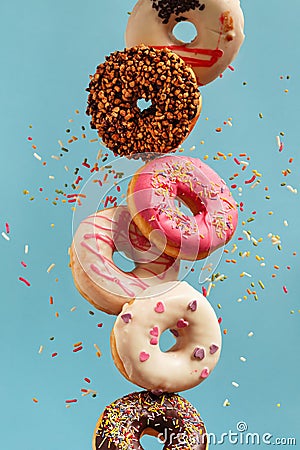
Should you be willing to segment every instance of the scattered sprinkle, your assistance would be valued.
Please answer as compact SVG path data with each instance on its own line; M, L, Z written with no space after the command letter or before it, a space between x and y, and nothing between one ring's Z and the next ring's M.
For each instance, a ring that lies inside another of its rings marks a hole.
M21 281L29 287L31 285L29 281L22 277L19 277L20 282Z
M50 273L51 271L55 266L55 264L54 263L50 264L50 265L47 270L47 273Z
M287 185L286 187L291 193L296 194L297 194L297 189L292 187L293 186Z
M97 344L94 344L94 348L96 349L96 355L99 359L100 358L102 354L100 349Z
M3 230L2 235L2 236L5 240L10 241L10 238Z
M40 155L35 152L34 151L33 155L37 160L41 161L42 159Z

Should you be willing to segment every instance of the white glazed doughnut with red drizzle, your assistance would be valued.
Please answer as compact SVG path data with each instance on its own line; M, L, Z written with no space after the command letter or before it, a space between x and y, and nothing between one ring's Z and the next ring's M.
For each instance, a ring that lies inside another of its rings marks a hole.
M169 282L147 289L133 301L123 306L122 311L116 320L111 337L111 346L113 358L117 367L123 375L133 383L146 389L157 393L182 391L195 387L207 378L217 363L220 355L221 343L221 334L218 320L212 307L205 297L186 282ZM175 345L166 352L162 352L159 345L160 337L164 331L169 329L177 339Z
M199 85L205 85L217 78L231 63L236 56L244 39L244 19L239 0L162 0L139 0L130 15L125 36L127 46L131 47L142 43L157 48L168 48L176 53L189 65L193 68ZM185 43L177 39L173 33L174 26L181 21L191 22L195 26L197 34L191 43Z
M174 155L159 157L145 165L135 173L128 187L127 200L128 209L141 232L162 251L176 259L197 260L206 258L210 253L223 246L231 239L236 229L238 216L237 205L225 183L215 171L198 159ZM187 205L192 213L185 214L176 204L176 199Z
M110 314L118 314L128 299L135 297L150 286L177 279L179 268L179 262L161 252L156 248L141 234L132 220L126 206L119 206L100 211L82 221L74 236L71 248L71 267L75 284L80 293L95 307ZM130 272L125 272L118 268L113 260L114 251L122 252L135 262L135 268Z

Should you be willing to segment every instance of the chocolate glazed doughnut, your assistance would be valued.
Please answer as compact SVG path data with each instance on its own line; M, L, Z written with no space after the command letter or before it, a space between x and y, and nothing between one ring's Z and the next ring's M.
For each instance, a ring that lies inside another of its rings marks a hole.
M104 450L127 450L131 449L138 450L144 450L140 443L140 438L145 434L156 436L164 443L164 450L186 449L195 450L206 450L208 446L205 426L198 412L187 400L180 396L175 394L166 394L161 396L157 396L147 391L143 391L130 394L118 400L107 406L100 418L96 427L93 440L93 450L101 449Z

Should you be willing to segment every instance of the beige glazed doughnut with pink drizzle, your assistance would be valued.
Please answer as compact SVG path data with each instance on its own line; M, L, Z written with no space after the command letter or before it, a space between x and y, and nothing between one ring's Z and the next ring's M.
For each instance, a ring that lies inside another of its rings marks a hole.
M192 261L206 258L210 253L223 246L231 239L236 229L238 216L237 205L225 183L215 171L198 159L174 155L159 157L148 163L136 172L129 184L127 196L127 206L140 231L163 252L173 257ZM191 209L187 214L176 205L176 199Z
M217 363L220 356L221 346L221 334L218 320L212 307L205 297L186 282L168 282L148 289L135 300L124 306L121 313L117 318L112 332L111 347L113 358L117 367L126 378L139 386L157 393L182 391L195 387L207 378ZM159 344L162 333L169 329L176 339L175 345L166 352L161 351Z
M125 36L127 47L143 44L157 48L168 48L176 53L189 65L193 68L199 85L205 85L217 78L231 63L238 53L244 39L244 19L239 0L163 0L139 0L130 15ZM183 21L191 22L195 26L197 34L191 43L185 43L177 39L173 33L174 26Z
M75 284L80 293L96 308L110 314L118 314L121 310L123 305L149 287L167 281L176 280L179 270L179 262L161 252L156 248L141 234L132 220L126 206L119 206L100 211L88 217L81 222L74 236L70 254L71 268ZM115 251L124 253L126 257L134 260L135 268L130 272L125 272L117 267L112 257Z

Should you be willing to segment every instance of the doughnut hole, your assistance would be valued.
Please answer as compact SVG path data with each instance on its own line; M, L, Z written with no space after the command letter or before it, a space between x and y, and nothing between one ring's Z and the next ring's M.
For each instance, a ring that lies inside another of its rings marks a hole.
M121 270L125 272L130 272L134 270L136 266L133 260L132 260L126 256L124 252L119 252L115 251L113 254L113 260L116 266Z
M147 100L143 98L141 98L137 100L137 105L141 113L148 110L150 107L151 109L152 104L151 100Z
M188 21L181 21L175 25L172 31L173 35L177 40L182 42L186 44L188 44L194 41L197 37L197 30L194 24Z
M164 444L165 443L161 442L158 436L151 435L147 433L146 433L141 437L140 442L140 446L141 444L142 448L155 450L162 449ZM148 430L149 432L150 434L150 430Z
M202 202L200 198L194 197L186 194L178 189L177 194L174 201L175 207L177 206L185 215L190 216L192 215L195 216L202 213L206 211L206 205Z
M165 330L161 335L159 341L159 345L160 349L162 352L166 352L172 348L176 343L177 342L175 337L171 331L172 330Z

